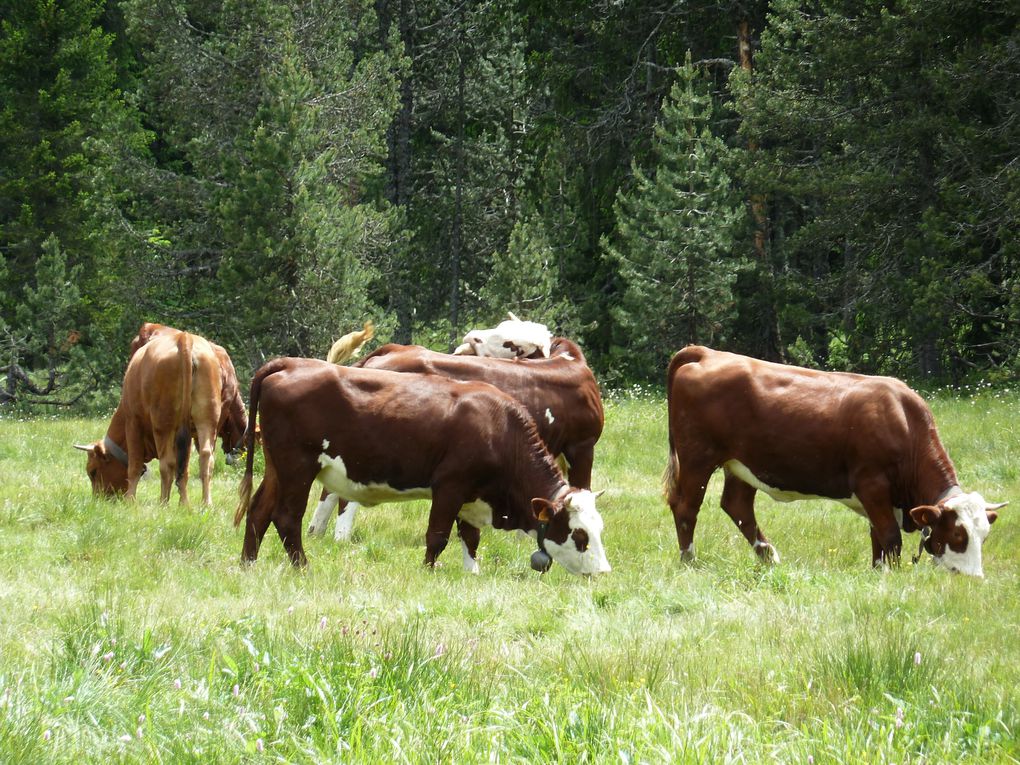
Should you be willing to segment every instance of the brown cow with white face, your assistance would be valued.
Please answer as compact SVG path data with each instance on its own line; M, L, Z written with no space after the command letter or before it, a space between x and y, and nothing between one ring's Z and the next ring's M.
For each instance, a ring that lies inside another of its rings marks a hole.
M955 470L939 439L930 409L912 389L892 378L817 371L767 362L691 345L675 354L668 369L667 388L670 457L666 475L666 494L674 517L682 558L692 557L694 528L710 475L720 466L725 472L722 506L761 558L776 561L779 556L756 522L752 501L759 490L780 501L817 497L837 500L870 520L873 564L899 560L902 531L926 530L923 544L940 567L982 577L982 544L1002 504L988 504L978 493L965 494L958 485Z
M247 424L247 415L240 393L236 372L229 355L223 347L213 342L209 342L219 361L221 373L221 397L220 422L217 430L228 465L233 463L243 447L243 439ZM130 344L130 357L154 336L160 334L175 336L181 334L181 330L157 323L146 322L141 325L137 334Z
M595 447L604 427L604 412L598 384L579 347L567 338L558 337L552 342L551 358L529 359L503 359L453 355L435 352L422 347L390 344L381 347L354 366L403 372L436 374L454 380L488 382L518 400L534 419L540 438L552 454L566 461L568 480L572 486L590 490ZM338 505L338 497L325 495L316 510L309 528L310 535L324 533L332 512ZM337 540L349 538L353 528L356 506L352 504L340 510L335 535Z
M431 566L446 545L456 520L467 570L477 572L476 552L482 525L534 534L547 555L574 574L592 574L610 570L601 543L602 520L591 492L569 486L538 437L531 417L514 399L487 384L450 381L442 377L343 367L312 359L281 358L269 362L254 374L250 397L252 426L259 412L266 467L264 479L252 498L253 426L247 434L249 450L235 525L247 517L242 560L254 561L269 523L274 524L294 565L306 563L301 538L301 523L311 485L316 480L340 497L366 504L431 498L424 562Z
M159 458L161 482L161 501L168 502L172 483L176 480L182 505L187 503L188 464L193 437L198 445L204 504L211 504L211 477L215 439L221 411L221 374L219 361L210 343L199 336L180 332L155 335L131 357L124 377L121 399L103 439L90 445L76 447L88 452L87 471L95 494L122 494L133 499L146 462Z

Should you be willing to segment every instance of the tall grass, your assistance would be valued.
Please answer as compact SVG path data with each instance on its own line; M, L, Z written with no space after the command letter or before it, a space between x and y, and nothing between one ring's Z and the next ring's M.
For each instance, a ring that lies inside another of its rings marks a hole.
M762 567L718 504L721 481L714 479L698 522L695 563L681 566L672 521L660 495L667 434L663 401L648 396L610 400L595 472L612 574L581 580L556 567L541 578L528 567L531 544L493 529L483 533L480 577L465 574L454 545L433 572L422 568L425 503L384 506L363 511L352 541L305 540L311 566L292 571L272 529L254 568L238 565L242 537L229 524L241 470L217 462L212 509L158 504L158 482L143 482L137 503L92 499L81 455L70 444L100 436L106 423L96 420L0 420L0 763L197 762L798 762L1020 762L1019 525L1007 506L985 545L985 581L943 574L926 563L884 573L871 570L867 523L838 505L820 501L781 505L759 498L759 519L784 559L777 567ZM1019 497L1017 395L986 390L933 395L940 431L965 485L997 500Z

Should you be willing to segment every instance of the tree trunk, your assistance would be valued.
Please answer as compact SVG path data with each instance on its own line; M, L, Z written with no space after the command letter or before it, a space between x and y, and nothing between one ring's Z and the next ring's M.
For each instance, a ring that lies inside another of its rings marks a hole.
M451 241L450 296L450 349L454 348L457 343L459 322L460 269L463 252L463 188L465 180L465 170L464 147L466 112L465 93L466 67L464 45L464 6L461 4L459 14L459 31L460 43L458 50L457 131L455 145L455 194Z

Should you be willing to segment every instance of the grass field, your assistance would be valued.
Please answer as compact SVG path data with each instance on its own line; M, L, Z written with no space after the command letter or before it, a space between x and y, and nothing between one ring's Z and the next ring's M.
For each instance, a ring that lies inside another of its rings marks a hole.
M645 397L608 401L606 431L596 453L595 488L603 488L604 543L614 572L589 581L555 567L541 578L528 567L532 545L506 532L483 531L478 578L462 572L459 545L451 545L434 572L422 568L426 507L422 502L363 510L352 541L338 547L329 536L306 541L309 569L292 571L271 528L255 568L238 566L242 535L230 527L241 470L217 463L212 510L158 505L158 481L143 482L137 503L92 500L81 454L70 444L100 438L107 423L99 420L0 420L0 763L184 762L637 763L691 762L938 763L1020 762L1020 507L1005 507L986 544L983 581L908 564L886 574L871 570L867 522L833 502L780 505L759 498L759 521L783 557L780 566L762 567L718 505L721 481L714 479L696 531L697 561L681 566L672 519L661 497L660 479L666 456L664 403ZM965 391L934 396L933 408L965 489L981 491L991 501L1020 499L1019 394ZM201 496L193 467L192 498Z

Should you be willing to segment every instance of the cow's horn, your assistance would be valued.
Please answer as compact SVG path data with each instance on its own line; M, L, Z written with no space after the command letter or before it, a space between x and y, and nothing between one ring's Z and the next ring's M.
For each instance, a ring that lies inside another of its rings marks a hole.
M1007 500L1006 502L996 503L992 503L986 504L986 510L997 510L1008 505L1009 503Z
M518 322L520 321L513 312L509 311L507 311L509 319L513 321Z
M92 446L91 445L73 444L73 448L80 450L87 451L91 450Z

